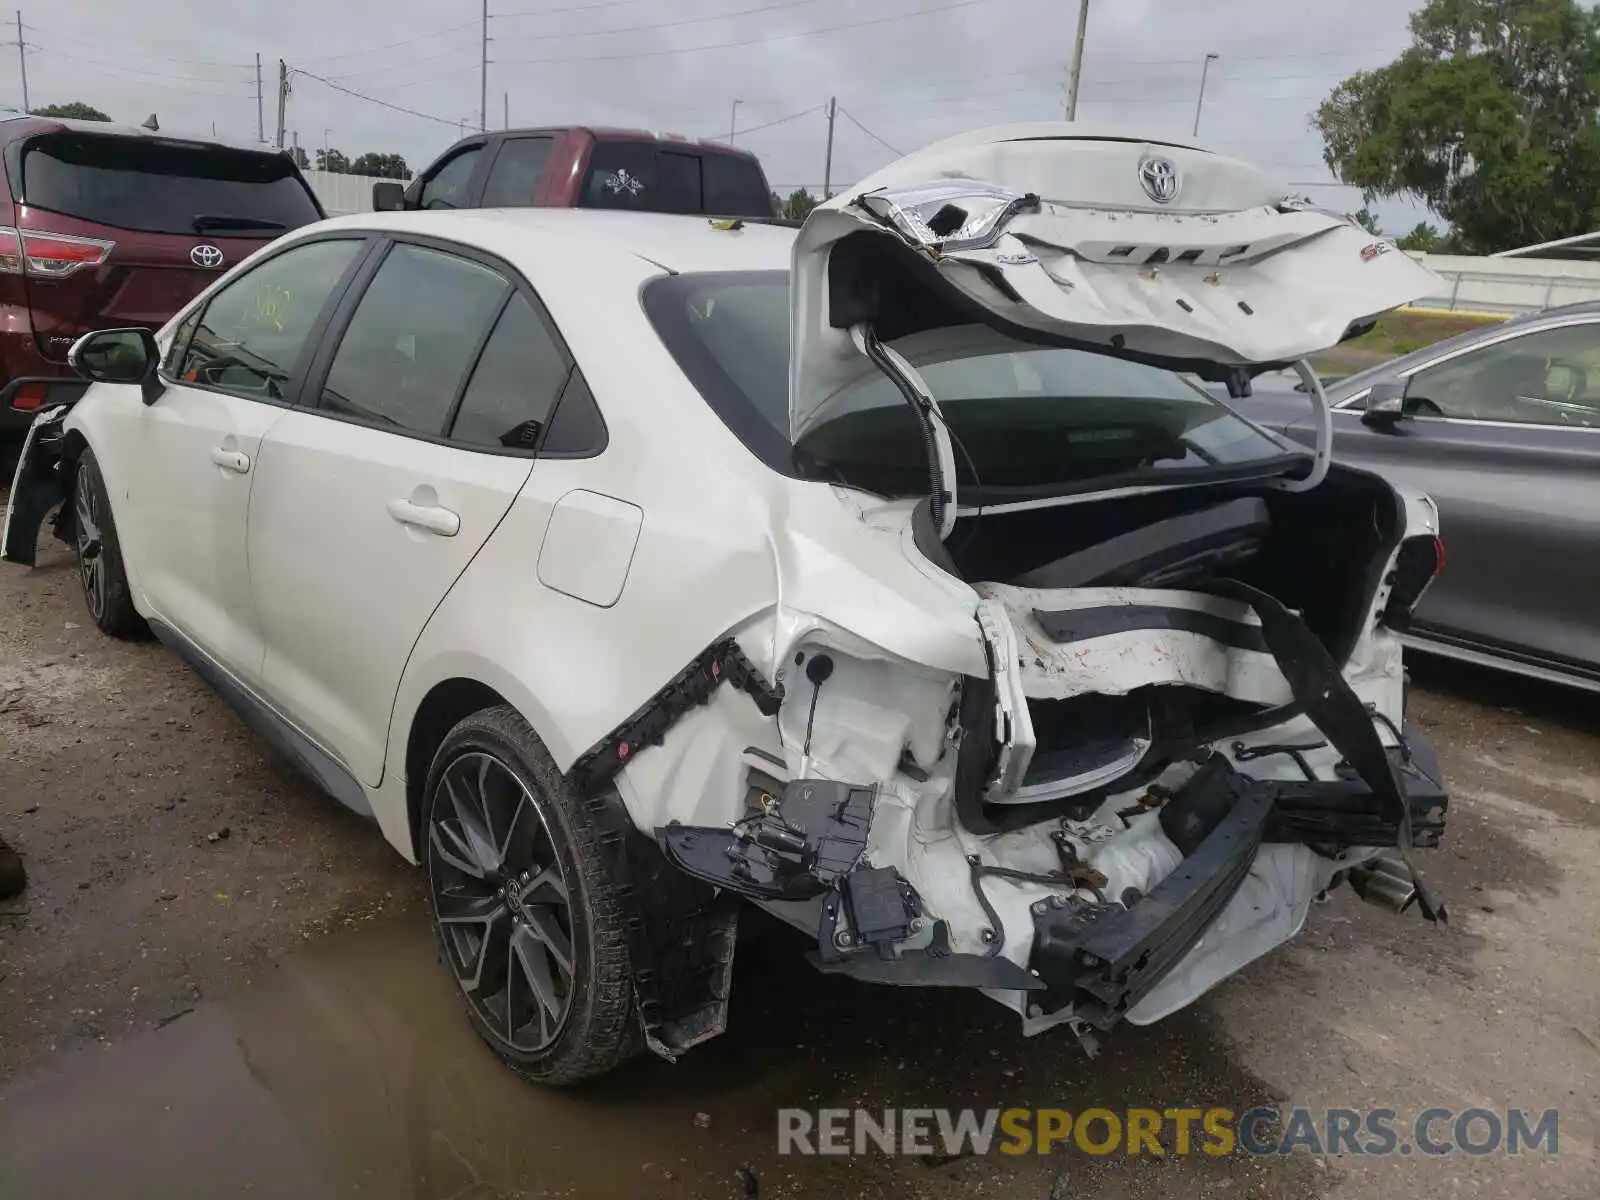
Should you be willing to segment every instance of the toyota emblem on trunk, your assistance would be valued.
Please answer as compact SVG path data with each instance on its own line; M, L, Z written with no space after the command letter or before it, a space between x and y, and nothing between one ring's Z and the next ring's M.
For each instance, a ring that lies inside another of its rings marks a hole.
M195 265L205 269L216 269L224 263L224 254L218 247L208 244L200 244L191 249L189 257Z
M1181 188L1181 181L1178 169L1172 161L1166 158L1150 155L1141 159L1138 165L1138 177L1145 193L1158 204L1168 204L1176 198Z

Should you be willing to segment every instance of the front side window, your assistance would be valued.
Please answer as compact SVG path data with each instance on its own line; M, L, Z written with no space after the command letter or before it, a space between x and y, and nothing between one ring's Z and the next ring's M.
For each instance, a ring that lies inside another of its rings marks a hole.
M1417 372L1406 382L1405 409L1415 415L1532 424L1600 426L1600 323L1590 322L1516 336Z
M1101 487L1109 480L1155 475L1166 481L1186 471L1202 477L1230 469L1288 463L1305 452L1276 439L1176 373L1098 353L1013 342L985 328L970 326L919 333L892 345L917 367L940 404L956 444L958 479L965 496L993 501ZM926 450L915 415L887 376L866 370L836 396L828 418L792 445L788 433L789 303L786 271L672 276L653 282L645 292L646 313L690 380L740 439L773 468L800 477L842 481L886 495L922 495L927 487Z
M521 295L511 296L476 364L449 432L451 440L472 446L493 449L534 450L569 374L570 366L542 319Z
M469 206L468 189L484 147L474 146L460 153L446 163L425 183L420 196L420 207L424 209L455 209Z
M212 387L256 399L282 400L288 396L293 374L327 302L364 246L363 240L351 238L304 243L272 257L220 290L207 304L182 353L176 381Z
M401 243L391 249L358 304L330 365L320 400L323 409L386 428L436 437L441 436L463 381L512 289L503 276L490 268L455 254Z
M531 206L553 146L553 139L548 137L508 139L502 143L487 179L482 200L482 207Z

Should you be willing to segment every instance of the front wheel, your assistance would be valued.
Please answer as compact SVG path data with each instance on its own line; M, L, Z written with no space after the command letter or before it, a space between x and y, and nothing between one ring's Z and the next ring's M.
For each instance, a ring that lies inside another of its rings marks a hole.
M101 631L118 639L132 640L146 635L148 627L134 606L106 486L93 451L86 448L78 459L72 493L74 545L78 571L90 617Z
M473 713L451 729L435 756L427 779L423 855L442 958L459 986L475 1030L511 1068L537 1082L566 1085L605 1074L638 1051L640 1039L624 930L623 902L600 850L600 830L527 723L509 706Z

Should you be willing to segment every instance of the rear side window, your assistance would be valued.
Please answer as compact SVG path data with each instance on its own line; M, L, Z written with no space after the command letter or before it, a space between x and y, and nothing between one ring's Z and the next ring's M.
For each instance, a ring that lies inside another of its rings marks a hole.
M774 214L769 186L759 166L750 159L728 154L706 154L701 158L705 212L717 215L749 217L767 217Z
M509 139L502 143L489 174L481 203L483 207L531 206L537 188L542 178L554 139L542 137Z
M333 357L321 398L321 408L386 428L441 437L460 387L512 289L500 273L473 261L432 249L403 244L393 247L363 295Z
M137 138L63 134L38 137L26 145L21 156L21 193L28 205L111 227L165 234L274 235L321 219L312 196L288 156L212 147L171 145Z
M286 399L289 381L325 305L364 245L358 238L309 242L274 256L223 288L209 301L189 340L177 374L179 382L202 385L257 399Z
M483 148L477 145L462 152L442 166L436 174L425 183L420 196L420 207L426 209L441 208L452 209L466 207L468 203L468 187L476 170Z
M511 296L475 368L450 431L451 440L489 449L534 450L566 382L570 365L543 321L522 295Z

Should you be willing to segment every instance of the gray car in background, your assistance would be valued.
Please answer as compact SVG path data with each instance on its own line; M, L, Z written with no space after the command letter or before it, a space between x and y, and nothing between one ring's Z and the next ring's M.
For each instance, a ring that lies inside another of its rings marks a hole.
M1439 507L1447 564L1415 610L1407 641L1416 648L1600 692L1600 303L1549 309L1465 333L1341 380L1327 389L1333 411L1334 457L1428 493ZM1299 442L1316 444L1309 396L1263 379L1250 398L1230 402L1243 414Z

